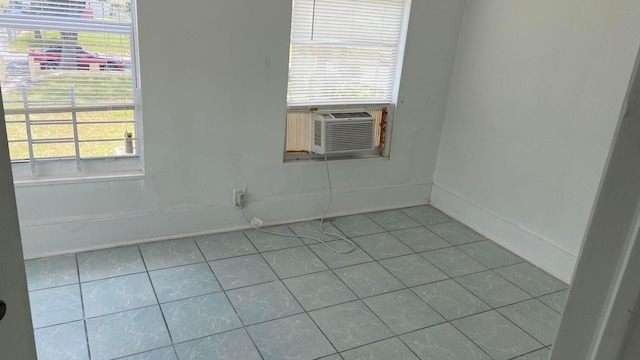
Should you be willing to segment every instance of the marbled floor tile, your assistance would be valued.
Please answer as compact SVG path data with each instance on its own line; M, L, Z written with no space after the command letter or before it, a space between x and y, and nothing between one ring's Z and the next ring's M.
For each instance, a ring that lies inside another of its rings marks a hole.
M287 279L283 281L288 288L301 305L308 311L355 300L358 298L330 271L318 273Z
M267 252L261 254L280 278L285 278L307 274L321 271L329 269L308 247L303 246Z
M349 216L336 218L332 223L335 226L347 236L350 238L384 232L386 231L366 216L364 215L353 215Z
M445 323L425 329L402 335L401 338L421 359L427 360L491 360L491 358L465 336L448 323Z
M381 266L378 263L372 262L334 270L335 274L360 298L376 295L397 290L404 288L404 285Z
M159 349L150 351L134 355L121 358L117 360L178 360L175 353L173 347L167 347Z
M420 298L432 307L448 320L451 320L489 310L491 308L470 292L453 280L447 280L439 282L416 287L412 289Z
M78 284L69 285L29 292L29 296L33 325L34 328L38 328L83 319L83 312L79 286Z
M388 233L379 233L381 234L376 234L359 237L353 239L359 247L369 254L373 258L378 260L398 256L414 253L411 249L395 238Z
M171 335L174 342L182 342L242 327L241 323L233 308L223 293L215 293L162 304L161 308L166 320Z
M487 270L486 267L456 248L451 247L427 252L420 253L420 255L451 277L461 276Z
M300 314L248 327L247 330L265 360L293 359L306 360L316 359L336 352L333 347L314 323L307 314Z
M342 304L310 312L309 314L322 331L339 352L363 345L385 339L393 336L393 332L383 323L360 301L356 301L348 303Z
M568 290L565 290L543 296L538 299L559 313L563 313L566 303L568 294Z
M526 301L511 305L498 309L501 314L546 346L553 344L557 333L561 318L559 314L548 307L541 302L535 299Z
M460 245L485 240L484 236L481 235L457 222L446 223L428 226L428 229L448 242L454 245Z
M306 236L316 238L326 242L327 241L331 241L339 239L344 235L334 226L329 222L323 222L322 229L324 233L320 232L319 227L319 220L311 221L289 224L287 225L297 236ZM301 237L302 241L307 244L318 244L318 241L312 239Z
M419 360L412 351L397 338L392 338L355 349L342 353L344 360Z
M530 294L535 297L566 289L567 285L536 267L528 263L524 263L497 269L495 271Z
M67 255L29 260L25 261L25 267L29 291L64 285L68 285L78 283L78 276L76 258L75 254Z
M267 251L276 250L293 247L304 245L304 244L298 237L292 237L296 235L285 225L276 226L263 228L261 230L272 232L272 234L257 230L250 230L244 231L245 234L260 252ZM287 236L274 235L276 234L282 234Z
M410 255L404 256L389 259L381 260L380 263L383 266L408 287L411 287L442 280L448 279L448 276L442 272L422 257L417 254Z
M79 253L77 255L80 278L82 282L90 281L112 277L125 275L147 271L146 269L137 246L129 246L110 249Z
M161 303L222 291L222 289L215 278L208 264L204 263L197 263L199 264L188 265L159 270L149 272L150 277L158 299Z
M480 314L474 315L461 319L453 321L452 324L491 356L494 360L507 360L543 347L540 343L495 311L490 311Z
M491 241L488 240L464 245L457 247L462 251L474 258L484 265L492 269L524 262L523 259L501 247Z
M209 263L221 286L226 290L277 280L277 276L259 254L255 254L214 261Z
M215 260L244 255L253 254L257 252L253 245L244 234L243 232L240 231L236 232L232 232L201 236L196 237L195 240L205 257L207 261Z
M229 291L227 293L240 318L245 325L250 325L283 317L300 313L304 311L295 299L281 282L272 282L268 283Z
M390 234L417 252L428 251L453 246L424 227L417 227L413 228L389 232Z
M425 205L414 207L399 209L404 213L422 225L425 226L448 222L454 221L452 219L440 211L430 206Z
M34 330L35 342L38 359L47 360L89 360L88 349L86 339L84 323L83 320Z
M139 246L141 250L146 266L149 271L176 266L203 262L204 258L195 242L192 238L181 239L158 242L141 244Z
M181 360L244 360L261 360L261 357L244 329L239 329L175 345L176 350Z
M86 320L89 344L91 351L92 360L106 360L138 353L171 345L171 341L162 315L158 306L147 307L90 319Z
M529 299L531 296L490 270L485 272L464 276L456 279L456 281L491 306L495 308L515 303L524 300Z
M376 296L362 300L394 333L398 335L437 324L446 321L441 316L412 292L408 289L403 290Z
M417 227L421 225L400 211L398 210L391 210L379 212L366 214L369 218L375 222L387 231L391 231Z
M157 300L147 274L141 273L94 281L81 284L85 312L85 316L89 318L132 309L139 308L155 304Z
M550 356L551 352L550 350L546 349L541 349L525 355L516 358L513 360L548 360Z
M371 257L360 248L357 245L351 252L344 254L337 253L322 244L309 245L309 247L315 254L321 258L324 263L332 269L342 267L373 261ZM335 249L339 251L346 251L351 248L350 244L344 241L339 240L327 243Z

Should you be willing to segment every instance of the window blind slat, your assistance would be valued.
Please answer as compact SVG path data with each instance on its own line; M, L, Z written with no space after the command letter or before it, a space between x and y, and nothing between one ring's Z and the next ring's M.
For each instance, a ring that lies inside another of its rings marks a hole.
M400 38L404 4L404 0L293 0L288 96L288 106L334 104L354 104L391 103L397 63L397 49Z

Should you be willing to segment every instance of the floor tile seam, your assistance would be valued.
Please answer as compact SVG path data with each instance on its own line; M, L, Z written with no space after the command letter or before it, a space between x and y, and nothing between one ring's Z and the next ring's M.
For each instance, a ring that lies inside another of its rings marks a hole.
M487 353L480 345L475 342L470 338L462 331L451 322L455 321L460 319L456 319L454 320L448 320L445 322L428 327L418 330L414 330L416 331L420 331L436 326L446 324L450 325L452 327L459 333L463 336L475 346L490 359L495 359ZM409 332L409 333L403 335L407 335L413 332ZM470 315L468 316L472 316L474 315ZM419 355L418 358L420 358Z
M405 288L409 289L411 287L407 285L404 282L398 278L386 267L378 260L374 259L374 262L376 262L386 271L393 277L401 283ZM395 257L392 258L399 258L399 257L411 255L412 254L407 254L399 256ZM449 276L445 273L436 267L439 271L449 278ZM426 261L435 267L435 265L431 264L428 260L424 259ZM382 260L393 259L391 258L386 258L384 259L380 259ZM422 284L421 285L424 285L429 284L429 281L428 283ZM398 291L403 289L397 289L399 290L395 290L393 291ZM416 253L416 255L418 255L419 256L420 255ZM442 281L446 280L448 279L444 279ZM421 286L417 285L415 286Z
M369 213L364 213L365 216L381 228L388 232L394 231L398 231L410 229L419 227L423 226L418 223L418 222L407 215L401 212L401 214L409 218L409 219L417 224L417 226L413 226L402 228L390 230L388 229L379 222L370 216L370 214L379 213L381 212L368 212ZM390 210L380 211L382 212L398 210L396 209L391 209Z
M417 352L416 353L413 349L408 343L404 341L401 336L397 336L397 337L401 343L405 346L415 355L417 359L422 359ZM410 332L406 334L403 334L402 336L412 333ZM421 329L420 330L416 330L416 331L420 331L425 329ZM441 325L443 324L438 324ZM434 326L436 326L435 324Z
M547 345L543 343L538 338L534 336L517 324L516 324L508 318L501 313L498 309L492 309L487 311L475 314L465 317L466 318L488 312L493 311L503 318L505 320L519 329L534 340L535 341L542 347L546 347ZM457 321L463 319L461 318L459 319L452 320L452 322ZM459 330L460 332L464 332L460 329ZM535 350L539 350L541 348L539 348ZM520 356L524 354L521 354L517 356ZM510 305L505 305L508 306Z
M420 358L409 346L404 343L400 337L401 335L395 335L392 337L383 339L375 341L371 343L360 345L356 347L346 350L339 352L340 356L346 352L347 352L363 348L372 345L376 344L393 339L397 338L401 343L409 349L409 351L415 355L417 359L421 359ZM409 333L406 333L402 335L408 334ZM391 360L393 359L389 359L387 360Z
M139 274L147 272L146 267L145 270L137 271L129 273L116 275L93 279L90 280L80 281L80 284L85 284L93 282L101 281L106 280L127 276Z
M217 294L224 292L222 289L218 291L208 292L204 293L185 297L177 299L174 299L167 301L157 303L162 306L162 305L169 304L181 301L192 299L194 298L207 296Z
M383 292L382 293L369 296L366 296L362 297L356 293L354 289L344 282L342 278L332 269L331 270L337 278L341 280L345 285L349 289L355 294L357 298L361 300L367 298L375 296L402 290L408 288L405 284L398 279L390 272L376 260L370 262L353 265L351 266L356 266L373 263L376 263L384 269L391 276L401 284L403 285L403 287L399 289L391 290Z
M248 331L247 332L246 326L242 320L237 310L226 291L223 287L211 265L209 262L206 262L216 281L219 285L227 301L233 310L235 315L239 322L242 326L241 328L247 336L251 342L254 347L255 351L261 359L264 359L257 346L255 342ZM257 249L253 243L242 230L242 233L257 252ZM198 245L198 248L203 256L204 258L204 254L201 248ZM175 349L175 344L172 339L172 343L176 352L177 358L177 349ZM266 262L266 261L258 252L257 254ZM232 331L240 329L231 329L227 331ZM207 337L213 335L208 335Z
M514 325L528 335L544 347L548 346L547 344L543 343L543 341L536 336L535 336L531 333L510 319L499 311L499 309L493 309L508 321ZM515 304L511 304L503 307L503 308L507 306L513 305ZM525 300L521 302L528 301L526 300ZM557 332L558 328L557 330L556 328L556 334Z
M355 300L348 301L341 304L337 304L325 307L323 308L328 308L330 307L344 304L358 301L364 305L372 313L380 320L391 333L395 333L388 327L388 325L379 318L376 313L372 311L359 295L350 287L345 283L341 277L334 273L334 275L338 280L339 281L356 296ZM315 309L317 310L312 310L314 311L319 310L321 309ZM347 350L343 350L343 351L347 351L348 349ZM316 326L320 327L316 324ZM311 315L308 316L311 317ZM377 294L380 295L382 294Z
M492 356L476 342L473 340L465 333L454 324L451 320L449 323L457 332L461 334L469 341L473 344L483 353L490 359L494 359L495 360L496 359Z
M404 241L393 234L393 232L399 231L397 230L387 232L393 237L404 244L406 246L410 248L415 252L418 253L422 252L426 252L457 246L452 244L443 238L438 235L434 233L424 226L420 226L423 228L428 231L435 236L449 245L433 249L422 251L418 251L414 250L411 246ZM409 229L405 229L403 230L407 230ZM413 229L415 228L410 228Z
M291 297L302 310L303 311L289 316L297 315L301 313L306 312L303 306L299 303L298 299L294 296L286 285L278 275L272 267L261 254L259 254L263 260L275 275L278 279L270 282L278 282L283 285L283 286ZM258 323L250 324L246 324L239 315L233 304L229 298L225 290L225 295L227 296L228 300L231 304L242 325L246 328L246 327L255 325L269 321L279 319L284 317L280 317L275 319L266 320ZM257 350L258 348L254 341L254 347L255 345ZM250 285L246 287L258 285L259 284L254 285ZM250 334L249 335L251 338ZM252 341L253 343L253 338Z
M489 269L485 271L490 271L522 291L526 294L530 296L532 298L536 298L540 296L544 296L549 294L544 294L537 296L534 295L529 292L514 282L501 275L493 269ZM531 265L533 265L526 261L524 262L519 264L515 264L506 266L506 267L510 266L519 265L525 263L527 263ZM567 289L561 289L563 290L557 290L559 291L557 292L562 291ZM469 274L467 275L471 275L473 274ZM460 284L463 286L465 285Z
M437 249L423 252L418 252L417 254L430 263L435 267L446 275L451 279L453 279L473 274L490 270L490 269L487 268L483 264L479 263L481 265L486 268L485 269L480 270L455 276L450 275L444 268L439 266L428 259L423 255L423 253L435 251L445 249L449 249L450 247L445 248ZM454 248L455 248L455 246L451 246ZM475 259L472 260L476 261Z
M212 235L218 235L236 233L240 233L256 252L258 251L256 247L255 246L244 232L243 230L238 230L236 231L216 233L209 234ZM197 237L193 237L194 241L196 245L207 262L209 261L220 260L218 259L210 260L205 256L204 251L199 243L197 239ZM239 256L243 256L241 255L235 255L237 256L232 256L228 258ZM208 235L204 235L202 236L206 236ZM243 255L247 255L249 254L245 254Z
M175 349L176 346L183 345L187 343L203 340L210 337L217 336L230 333L236 331L242 330L249 336L254 346L256 345L251 338L246 328L248 328L244 325L239 327L225 330L220 332L200 336L187 340L175 342L172 341L172 346L177 356L177 349ZM148 350L141 353L149 351L157 350L169 346L167 345L152 350ZM256 346L256 350L259 354L259 352ZM123 357L131 356L132 355L127 355Z
M86 321L84 318L86 313L85 310L84 298L80 281L80 274L79 263L77 257L77 252L74 257L76 265L76 269L79 281L78 286L79 295L83 318L82 320L84 332L84 336L87 352L88 359L92 358L91 354L91 350L89 340L88 329Z
M460 278L466 276L475 275L484 272L492 272L496 275L502 277L498 274L494 272L491 269L485 270L452 278L455 282L484 302L493 309L499 308L510 305L512 303L499 306L494 306L484 299L478 294L469 288L459 281ZM529 300L535 298L519 287L514 284L503 278L506 281L510 284L515 286L518 289L524 292L529 298L521 300L515 301L518 302Z
M548 346L545 345L544 347L536 349L520 355L518 355L514 357L507 359L510 360L516 360L520 357L534 353L541 350L548 349Z
M456 280L462 277L473 275L476 275L480 273L490 272L514 286L519 290L523 291L526 294L531 298L535 298L536 297L530 294L519 286L513 283L507 279L491 269L488 269L484 270L460 276L455 276L457 277L453 278L461 286L470 291L473 293L473 291L472 291L458 281Z
M166 345L147 350L142 351L134 353L127 355L120 356L112 359L113 360L119 360L132 356L140 355L145 353L154 351L170 347L173 349L177 359L177 353L175 352L175 348L173 347L173 343L170 345Z
M458 245L455 245L456 248L468 256L472 257L472 258L480 263L484 266L492 270L499 269L515 265L518 265L524 263L528 263L526 260L515 254L505 249L508 252L514 256L522 260L515 263L493 267L492 267L484 263L474 255L469 253L460 247L467 245L478 243L476 242L473 243L470 243ZM497 245L494 241L490 239L486 239L486 241L489 241L494 244Z
M72 284L59 285L51 287L34 290L28 290L28 293L29 295L33 293L45 291L49 290L56 289L64 287L70 287L68 286L78 285L79 289L81 283L70 283Z
M77 259L77 255L76 251L71 253L54 256L55 257L64 257L73 255L74 260L76 267L75 265L76 272L75 277L77 281L71 282L66 284L62 284L35 289L29 290L28 288L28 292L32 292L42 290L60 287L72 285L81 283L80 282L79 267ZM31 259L27 260L23 260L26 269L27 263L27 262L36 260L41 259L50 258L48 257L42 257L44 258Z
M283 283L286 289L291 293L294 298L299 304L302 309L303 309L303 313L291 315L292 316L300 315L301 314L305 314L311 321L314 325L320 332L325 339L336 352L336 353L340 353L339 352L336 346L329 338L325 333L324 331L310 314L311 311L307 311L299 302L288 287ZM316 310L311 310L313 311L320 310L318 309L314 309ZM333 306L337 305L338 304L334 304ZM329 306L328 306L324 308L331 307ZM283 318L278 318L281 319Z
M204 254L204 250L198 246L198 248L203 255L204 258L206 263L214 261L225 260L239 257L253 255L259 253L259 251L258 250L250 240L247 240L251 246L254 251L254 252L245 253L236 255L222 257L220 258L207 258Z
M546 307L547 309L551 310L556 313L562 316L563 313L556 310L544 302L545 301L540 300L540 297L532 297L532 298L524 300L517 302L518 303L526 302L527 301L536 300ZM500 308L516 304L516 303L512 304L511 304L500 307ZM541 296L546 296L544 295L543 295Z
M156 304L152 306L157 306L158 309L162 317L166 332L169 338L170 343L173 344L173 337L169 329L168 322L165 315L158 298L157 292L154 285L149 272L146 262L142 253L142 249L138 245L138 249L144 265L147 270L146 272L148 280L152 288L153 293L156 300Z

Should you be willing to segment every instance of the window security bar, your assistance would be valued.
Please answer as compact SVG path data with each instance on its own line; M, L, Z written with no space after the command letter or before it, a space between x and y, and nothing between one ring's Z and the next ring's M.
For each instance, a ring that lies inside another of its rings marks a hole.
M9 139L9 143L27 143L31 175L36 175L36 163L40 161L54 160L49 158L39 158L34 155L34 145L43 144L43 145L74 143L74 156L57 156L55 160L66 159L75 159L77 171L82 172L82 157L80 151L80 143L87 143L114 142L122 142L124 139L79 139L78 125L115 124L127 125L128 124L135 125L135 120L109 121L78 121L78 113L113 111L118 110L135 110L135 105L123 103L117 104L91 105L77 105L75 99L74 86L69 87L70 97L69 106L37 107L30 107L30 103L28 99L27 89L23 87L22 96L22 108L9 108L5 109L5 115L20 115L24 116L24 121L14 120L9 120L5 122L8 124L24 124L26 132L26 140ZM72 125L73 137L47 138L40 138L34 139L33 133L33 129L39 126L50 126L53 125ZM30 115L39 114L60 114L67 113L71 114L71 119L41 120L32 120ZM133 137L132 140L137 141L138 137ZM123 154L118 156L125 156L130 154ZM22 162L18 160L15 162Z

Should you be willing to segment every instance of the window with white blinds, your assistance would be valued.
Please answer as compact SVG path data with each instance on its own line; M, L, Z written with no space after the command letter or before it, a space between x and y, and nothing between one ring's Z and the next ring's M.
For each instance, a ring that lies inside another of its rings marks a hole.
M322 105L391 103L396 78L398 49L402 32L404 0L293 0L288 91L288 106L317 106Z
M0 0L0 79L11 158L13 162L30 164L31 175L38 175L39 164L70 159L81 172L83 159L134 157L139 153L139 130L134 93L138 86L135 56L134 17L135 0Z

